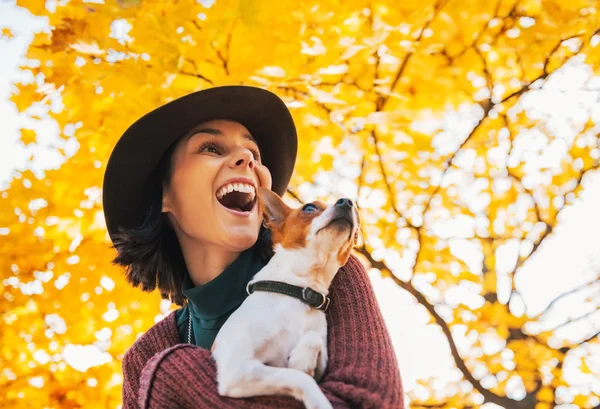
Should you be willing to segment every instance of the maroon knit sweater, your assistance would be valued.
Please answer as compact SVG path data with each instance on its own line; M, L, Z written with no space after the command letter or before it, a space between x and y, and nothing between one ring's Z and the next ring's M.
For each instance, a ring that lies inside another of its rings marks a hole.
M324 377L318 385L336 409L349 408L404 409L403 390L397 360L389 335L376 301L372 287L364 267L353 254L347 263L336 275L330 289L331 304L326 314L328 327L328 366ZM122 365L124 379L123 386L123 409L172 408L244 408L255 409L304 408L301 402L287 396L263 396L243 399L222 397L217 393L216 366L209 350L180 342L174 311L147 331L125 352Z

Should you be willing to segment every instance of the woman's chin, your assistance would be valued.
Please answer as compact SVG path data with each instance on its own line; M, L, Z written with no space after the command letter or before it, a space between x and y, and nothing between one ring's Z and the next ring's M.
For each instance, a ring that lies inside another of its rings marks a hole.
M238 249L246 249L252 247L256 243L258 236L258 229L254 229L242 228L238 227L227 231L226 236L227 243L231 246Z

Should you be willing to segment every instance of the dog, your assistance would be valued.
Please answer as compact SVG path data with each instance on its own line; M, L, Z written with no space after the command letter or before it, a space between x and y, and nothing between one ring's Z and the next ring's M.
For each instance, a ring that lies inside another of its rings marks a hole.
M333 407L317 385L327 367L327 326L325 312L329 304L328 289L339 268L345 265L358 238L359 216L357 209L349 199L341 198L333 206L316 200L297 209L289 208L276 193L258 186L257 192L260 209L266 226L272 233L274 256L249 282L247 288L249 295L241 305L228 319L218 333L211 350L217 369L218 393L222 396L237 398L281 394L303 401L307 409L328 409Z

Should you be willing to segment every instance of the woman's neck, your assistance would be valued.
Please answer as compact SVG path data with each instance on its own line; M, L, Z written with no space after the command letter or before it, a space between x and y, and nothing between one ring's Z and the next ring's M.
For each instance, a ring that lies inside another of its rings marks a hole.
M219 246L212 245L208 243L187 243L181 243L181 248L189 274L191 280L195 286L199 286L208 283L219 275L238 258L242 251L234 252Z

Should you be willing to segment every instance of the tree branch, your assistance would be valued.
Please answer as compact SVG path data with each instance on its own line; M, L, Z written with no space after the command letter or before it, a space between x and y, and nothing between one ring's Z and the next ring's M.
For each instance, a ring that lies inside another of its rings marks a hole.
M482 386L479 380L475 379L467 367L463 358L461 357L448 325L435 309L434 305L429 302L425 296L421 293L409 282L404 282L394 275L384 262L374 260L364 246L357 249L359 253L366 257L372 267L380 270L389 272L389 277L400 287L408 292L422 305L423 305L435 320L442 330L448 341L451 352L456 365L463 375L484 398L486 402L490 402L508 408L521 408L521 403L508 397L496 395L491 391Z
M287 191L287 193L291 195L294 199L298 201L299 203L304 204L304 202L299 198L297 194L288 187L286 191Z
M531 319L538 319L547 313L555 306L557 302L566 297L582 290L588 287L592 286L596 284L600 284L600 280L599 282L597 278L596 280L590 281L577 287L562 294L553 299L544 310Z
M552 329L547 331L552 332L553 332L568 325L579 321L588 318L599 311L600 311L597 307L594 311L590 311L581 316L575 318L574 316L570 318L566 321L556 326Z

